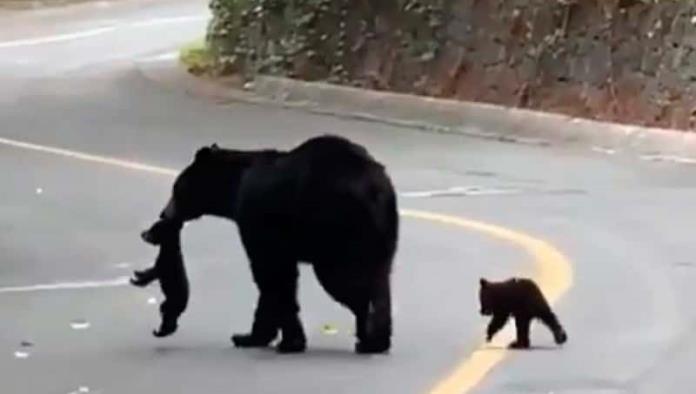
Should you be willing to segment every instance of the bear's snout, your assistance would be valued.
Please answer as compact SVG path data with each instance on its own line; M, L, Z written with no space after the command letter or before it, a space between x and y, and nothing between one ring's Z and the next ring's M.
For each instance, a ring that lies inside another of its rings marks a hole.
M152 244L156 244L156 241L152 236L150 232L150 230L145 230L141 232L141 238L146 242Z

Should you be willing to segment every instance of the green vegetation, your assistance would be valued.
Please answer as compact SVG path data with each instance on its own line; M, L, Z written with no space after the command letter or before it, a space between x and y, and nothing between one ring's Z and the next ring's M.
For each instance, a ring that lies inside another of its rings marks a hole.
M396 49L397 55L426 61L433 58L438 47L438 32L443 24L444 0L212 0L211 7L214 16L208 30L207 39L217 63L216 68L219 73L239 73L249 76L262 73L309 79L322 79L337 82L349 82L359 66L356 61L372 50L373 45L382 45Z
M199 39L181 48L179 58L182 64L184 64L189 72L195 75L213 74L215 67L215 57L204 39Z
M312 81L324 81L366 88L554 111L575 116L664 127L694 129L696 123L696 0L632 0L610 1L523 0L211 0L212 18L206 36L207 50L202 58L216 76L231 74L247 81L260 73Z

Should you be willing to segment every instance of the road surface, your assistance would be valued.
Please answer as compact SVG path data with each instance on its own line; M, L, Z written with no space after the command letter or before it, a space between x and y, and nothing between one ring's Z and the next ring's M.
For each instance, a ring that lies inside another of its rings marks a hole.
M427 393L450 376L481 346L486 321L476 313L478 277L497 279L535 273L535 260L522 245L473 229L405 216L395 271L395 340L390 356L361 357L352 353L352 316L326 296L307 267L302 268L300 300L310 348L304 355L279 356L270 351L233 349L229 335L248 329L257 294L233 223L208 218L188 225L183 238L192 287L192 300L176 336L157 340L149 334L157 323L158 286L142 290L122 284L131 271L151 264L157 251L139 240L138 233L152 222L167 197L172 179L170 175L86 159L109 157L175 170L185 167L199 146L213 142L236 148L268 147L289 148L309 137L326 132L338 133L366 145L389 169L400 192L400 208L438 213L510 229L549 243L572 263L572 285L555 306L571 338L562 349L540 325L533 326L534 352L509 352L481 379L467 378L474 393L689 393L696 384L691 368L696 358L696 309L692 308L696 274L695 211L690 208L696 198L696 173L691 166L638 160L621 154L559 147L539 147L490 142L245 104L220 106L164 87L144 77L139 68L153 57L167 58L180 45L202 34L208 14L204 2L171 0L143 2L123 1L28 12L0 11L0 176L0 317L0 392L9 394L90 392L109 393ZM59 155L50 149L58 147L76 154ZM504 350L487 347L491 355Z

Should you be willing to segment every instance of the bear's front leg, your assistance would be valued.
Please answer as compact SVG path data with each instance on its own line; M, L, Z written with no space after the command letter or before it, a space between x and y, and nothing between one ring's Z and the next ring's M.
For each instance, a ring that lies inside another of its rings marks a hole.
M490 342L497 332L504 327L508 320L509 316L507 313L498 313L493 316L487 328L486 335L486 342Z
M299 316L299 306L297 300L297 284L299 272L296 262L288 259L284 260L272 255L268 261L250 253L252 257L252 272L260 293L251 333L233 335L232 340L236 347L267 347L277 336L280 330L282 334L282 338L276 349L280 353L293 353L305 351L306 345L306 337Z
M280 353L292 353L303 352L306 348L306 337L298 313L296 302L289 303L287 297L277 293L269 295L260 295L251 332L247 334L236 334L232 336L232 340L236 347L267 347L277 337L279 330L282 334L282 339L275 349Z
M281 324L282 338L281 342L276 347L277 352L282 353L297 353L305 351L306 347L306 337L298 313L294 313L290 312L283 320L282 324Z
M306 340L298 314L299 308L297 301L297 285L299 274L297 261L294 257L294 247L288 244L288 230L285 226L284 221L253 214L245 217L242 215L238 220L241 238L250 261L250 266L254 281L259 291L259 298L256 309L251 333L233 335L232 340L237 347L266 347L277 337L279 331L282 331L282 339L276 350L285 353L305 351ZM261 227L257 223L264 223Z
M279 328L271 303L269 295L264 292L259 288L260 294L258 299L251 331L252 332L240 334L234 334L231 339L236 347L244 348L265 347L269 346L272 341L278 336Z
M274 274L275 278L273 287L276 300L275 305L280 327L282 334L281 342L276 347L277 352L282 353L296 353L305 351L306 347L306 338L302 324L299 317L299 312L300 308L297 299L297 285L299 277L299 270L296 261L287 260L276 266L277 271Z
M134 277L130 278L130 283L135 286L140 287L146 287L155 280L158 279L158 273L155 265L147 269L140 271L134 271Z

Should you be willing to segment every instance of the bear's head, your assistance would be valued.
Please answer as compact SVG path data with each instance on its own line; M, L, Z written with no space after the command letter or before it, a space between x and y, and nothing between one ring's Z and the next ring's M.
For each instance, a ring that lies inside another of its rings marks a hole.
M480 278L479 296L480 306L480 313L485 316L492 315L495 309L495 296L494 298L495 289L493 289L490 282L484 278Z
M177 177L173 185L170 199L160 215L161 219L176 220L184 222L198 218L204 215L229 216L234 204L236 192L244 169L248 166L248 161L242 153L220 148L216 143L198 149L193 160Z
M183 226L183 223L179 221L162 219L156 222L148 229L141 233L141 237L144 241L153 245L161 245L170 240L176 240Z

